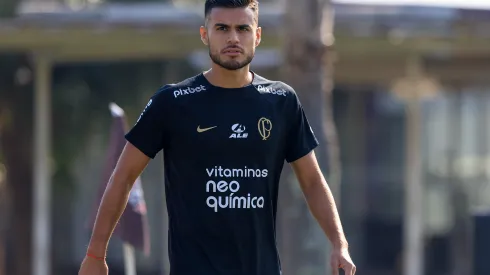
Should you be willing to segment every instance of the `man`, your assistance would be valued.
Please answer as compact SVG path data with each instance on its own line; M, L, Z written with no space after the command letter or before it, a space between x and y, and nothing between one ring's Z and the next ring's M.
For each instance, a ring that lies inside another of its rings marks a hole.
M208 46L212 65L210 70L176 84L165 85L151 98L136 123L126 136L127 142L102 200L87 253L80 270L79 275L106 275L108 271L105 261L106 249L113 230L126 205L132 184L149 162L160 150L164 152L166 198L169 218L169 251L171 275L280 275L281 271L275 236L275 222L279 180L285 159L292 165L312 212L330 240L333 247L331 262L335 275L341 267L350 275L355 274L355 267L349 255L347 244L332 195L318 166L313 150L318 144L294 90L284 83L268 80L250 71L249 65L261 40L261 29L258 25L258 2L254 0L207 0L205 4L205 26L200 28L201 41Z

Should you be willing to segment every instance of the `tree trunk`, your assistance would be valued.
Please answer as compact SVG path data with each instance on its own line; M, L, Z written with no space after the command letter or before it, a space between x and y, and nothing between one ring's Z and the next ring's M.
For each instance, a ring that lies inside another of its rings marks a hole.
M7 188L5 179L6 175L6 172L2 163L1 158L0 159L0 275L7 275L5 252L6 250L6 231L8 227L8 218L9 206L8 208L9 201L9 197L7 193ZM1 135L1 124L0 126L0 137Z
M15 275L29 275L31 272L31 249L32 207L32 163L30 155L32 154L31 149L31 133L24 134L29 131L30 126L24 127L20 123L12 132L4 133L4 137L2 140L2 145L5 156L8 175L8 182L11 187L12 191L12 229L9 233L13 238L13 253L15 261Z
M11 198L10 229L8 233L12 244L12 250L14 271L12 275L31 275L31 249L32 205L32 91L29 87L16 85L15 80L16 69L28 63L23 57L0 57L0 84L1 89L0 98L2 117L0 147L4 158L7 175L7 182Z
M332 36L332 21L330 7L330 2L326 0L286 0L285 30L284 52L285 64L283 68L285 79L297 92L313 129L321 145L316 152L321 167L328 180L330 186L338 204L340 199L340 177L341 171L338 140L333 116L332 103L332 89L333 53L328 50ZM284 274L288 275L327 274L329 267L326 237L316 221L310 213L296 181L290 169L286 169L281 192L281 206L280 223L282 236L281 255Z

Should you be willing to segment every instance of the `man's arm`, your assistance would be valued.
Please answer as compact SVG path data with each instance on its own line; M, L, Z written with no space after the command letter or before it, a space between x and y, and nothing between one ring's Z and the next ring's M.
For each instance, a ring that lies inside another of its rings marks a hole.
M101 201L94 226L92 235L87 252L98 257L105 257L110 238L127 204L130 192L135 181L142 172L151 159L130 143L128 141L122 152L117 164L109 181Z
M348 249L348 244L343 231L340 219L332 193L319 167L314 151L311 151L310 153L299 159L291 163L293 169L299 182L306 199L308 205L312 214L317 220L335 249Z

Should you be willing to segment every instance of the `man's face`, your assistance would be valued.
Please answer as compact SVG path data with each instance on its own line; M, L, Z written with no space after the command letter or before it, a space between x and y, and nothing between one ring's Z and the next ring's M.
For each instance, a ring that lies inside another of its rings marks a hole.
M243 68L251 62L255 53L255 48L259 45L261 36L261 29L258 27L253 10L249 8L213 8L208 16L206 26L200 28L201 40L208 46L210 57L214 63L228 70L237 70Z

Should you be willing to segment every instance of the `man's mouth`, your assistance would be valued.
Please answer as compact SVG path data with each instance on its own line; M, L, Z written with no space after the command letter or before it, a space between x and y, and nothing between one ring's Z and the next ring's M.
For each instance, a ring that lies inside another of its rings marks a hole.
M229 55L238 55L243 52L242 51L240 48L234 47L232 48L228 48L223 51L224 54Z

